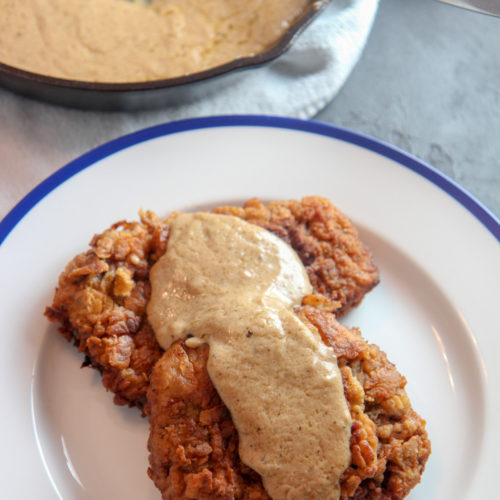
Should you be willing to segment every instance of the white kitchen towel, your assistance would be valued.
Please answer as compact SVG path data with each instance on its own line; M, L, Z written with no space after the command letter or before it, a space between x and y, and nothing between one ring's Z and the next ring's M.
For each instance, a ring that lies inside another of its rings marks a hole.
M367 39L378 5L378 0L332 0L331 4L320 15L297 39L289 51L279 58L266 66L245 72L240 79L223 91L200 101L171 108L168 117L176 119L190 116L235 113L259 113L283 115L304 118L310 118L319 111L336 95L357 62Z
M290 50L266 66L244 71L230 86L190 103L167 107L153 111L131 112L109 112L87 111L64 108L27 99L5 90L0 91L0 219L30 190L57 169L86 151L118 136L160 123L185 118L221 114L270 114L304 118L310 118L319 111L336 95L357 62L366 43L378 6L378 0L332 0L330 4L296 40Z

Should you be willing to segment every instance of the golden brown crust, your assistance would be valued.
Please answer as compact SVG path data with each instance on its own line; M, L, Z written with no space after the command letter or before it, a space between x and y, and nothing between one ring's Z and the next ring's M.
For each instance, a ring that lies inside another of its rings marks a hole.
M46 316L52 321L59 322L62 335L73 341L88 358L87 362L102 372L104 386L115 394L115 403L142 406L146 403L146 392L151 371L162 352L146 319L145 308L150 296L149 269L165 251L168 239L169 221L161 219L151 212L142 213L140 222L119 222L91 240L90 250L73 258L60 277L52 305L46 309ZM308 197L300 201L276 202L266 205L254 198L241 207L219 207L216 212L233 214L270 230L290 243L304 263L316 292L323 294L318 300L324 308L341 313L360 302L362 298L378 281L378 272L370 253L360 241L354 227L347 217L326 200L316 197Z
M150 213L146 213L141 222L118 222L103 233L94 237L91 242L91 250L77 256L66 267L60 277L52 306L46 309L45 314L50 320L60 323L59 330L64 337L73 342L86 356L86 363L101 371L104 387L115 394L115 403L143 407L146 402L146 393L152 366L161 357L162 351L146 318L146 305L150 295L149 270L152 264L164 251L168 235L168 225Z
M357 230L347 216L340 211L328 200L318 197L306 197L299 201L286 201L272 202L268 205L263 204L259 199L253 199L246 203L243 208L221 207L213 210L217 213L230 214L241 217L250 222L266 228L287 242L297 252L306 268L315 293L323 295L335 304L334 311L338 316L360 303L365 294L378 283L378 270L368 249L360 240Z
M218 396L206 372L207 345L191 350L180 341L165 352L154 368L149 386L147 411L150 422L150 437L148 445L150 452L150 476L162 493L164 500L207 499L269 499L260 479L240 462L237 452L238 437L229 413ZM425 428L425 423L412 409L404 389L406 382L377 346L367 344L356 329L349 330L337 322L332 314L306 305L298 310L301 319L319 331L325 343L335 350L343 378L344 389L352 417L351 452L351 464L341 477L341 499L403 499L419 481L430 452L430 445Z
M343 378L345 395L350 407L353 422L351 438L351 464L342 477L342 499L381 499L394 500L404 498L410 491L419 482L431 450L430 442L425 427L425 422L412 408L405 390L406 381L377 345L366 343L357 329L349 329L340 324L333 315L307 306L299 310L299 316L318 330L325 343L334 349Z
M152 451L148 473L162 493L164 499L228 500L237 498L259 500L270 499L262 487L260 476L240 462L238 451L238 437L228 410L223 404L209 378L206 368L208 348L205 344L197 349L189 349L178 341L162 356L153 369L148 397L148 407L154 410L149 416L151 430L148 446Z

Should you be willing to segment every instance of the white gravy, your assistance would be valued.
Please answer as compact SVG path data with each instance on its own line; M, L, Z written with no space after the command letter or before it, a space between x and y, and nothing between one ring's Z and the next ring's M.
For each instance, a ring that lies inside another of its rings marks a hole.
M322 341L318 332L309 328L292 311L312 289L305 270L297 255L287 244L266 230L232 216L201 213L179 215L173 220L167 250L151 270L152 295L148 307L148 317L161 346L166 350L175 340L189 336L187 345L193 347L208 342L210 350L207 368L212 381L222 399L230 411L239 435L241 460L261 475L265 489L274 500L337 499L340 492L339 479L351 460L349 447L351 420L335 355Z
M40 74L66 79L97 82L140 82L182 76L217 66L232 60L260 53L273 46L310 4L311 0L153 0L149 2L116 0L0 0L0 62Z

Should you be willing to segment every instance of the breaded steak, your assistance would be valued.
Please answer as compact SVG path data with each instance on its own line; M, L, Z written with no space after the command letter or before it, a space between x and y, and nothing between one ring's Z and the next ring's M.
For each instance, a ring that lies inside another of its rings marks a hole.
M115 394L115 402L144 409L150 420L150 475L165 499L268 500L259 475L241 462L238 453L238 436L229 412L220 399L209 378L206 367L208 349L205 345L193 350L178 341L165 352L161 349L147 320L146 308L151 293L149 274L151 267L164 253L168 243L170 218L163 220L147 211L138 222L119 222L92 239L89 250L75 257L60 276L53 303L44 313L52 321L59 322L62 335L73 342L85 356L85 363L101 371L104 386ZM218 207L214 212L235 215L271 231L292 245L304 264L314 289L314 295L306 296L296 314L313 329L317 329L326 345L331 346L337 357L352 418L350 447L351 463L341 478L341 499L403 499L419 480L431 450L424 422L412 409L405 391L405 380L377 346L366 344L357 330L344 327L334 318L360 303L365 294L378 283L378 271L368 249L362 244L350 220L328 201L315 196L301 200L266 204L252 199L242 207Z
M149 474L161 492L164 500L191 499L204 500L214 499L221 500L231 499L258 500L269 499L259 476L240 461L238 454L238 436L229 412L220 399L210 380L206 369L208 346L204 345L196 349L187 348L181 340L169 348L154 367L149 386L147 412L150 422L150 465ZM423 419L413 411L404 388L406 381L377 346L367 344L356 329L349 330L336 321L334 315L310 306L303 306L296 312L305 323L318 330L325 344L331 346L337 357L343 380L344 390L352 418L351 451L351 463L341 478L341 499L378 499L395 500L404 498L419 481L430 453L430 446Z
M146 306L150 296L149 272L152 266L166 250L169 232L169 220L163 220L148 212L141 216L141 222L119 222L92 239L89 250L75 257L68 265L60 277L53 302L44 312L50 320L60 323L59 330L66 339L72 340L86 357L85 364L89 364L101 371L104 387L115 394L115 403L144 408L151 370L162 354L146 316ZM308 197L298 201L274 202L267 205L258 200L251 200L242 207L218 207L214 212L234 215L268 229L289 243L298 254L305 266L317 297L311 299L314 303L339 315L358 304L366 293L378 283L378 272L370 252L359 239L358 234L350 220L327 200L317 197Z

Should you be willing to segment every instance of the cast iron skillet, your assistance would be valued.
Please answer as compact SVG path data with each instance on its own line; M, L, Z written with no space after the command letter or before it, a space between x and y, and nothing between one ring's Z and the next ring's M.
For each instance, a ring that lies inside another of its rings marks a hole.
M242 76L239 70L248 69L264 65L284 53L291 45L295 39L331 0L312 1L303 14L269 50L254 56L237 59L210 69L184 76L153 81L132 83L96 83L62 79L29 72L4 64L0 63L0 85L15 92L29 97L59 105L77 108L112 111L117 110L127 111L153 109L172 104L193 101L231 84L234 79Z

